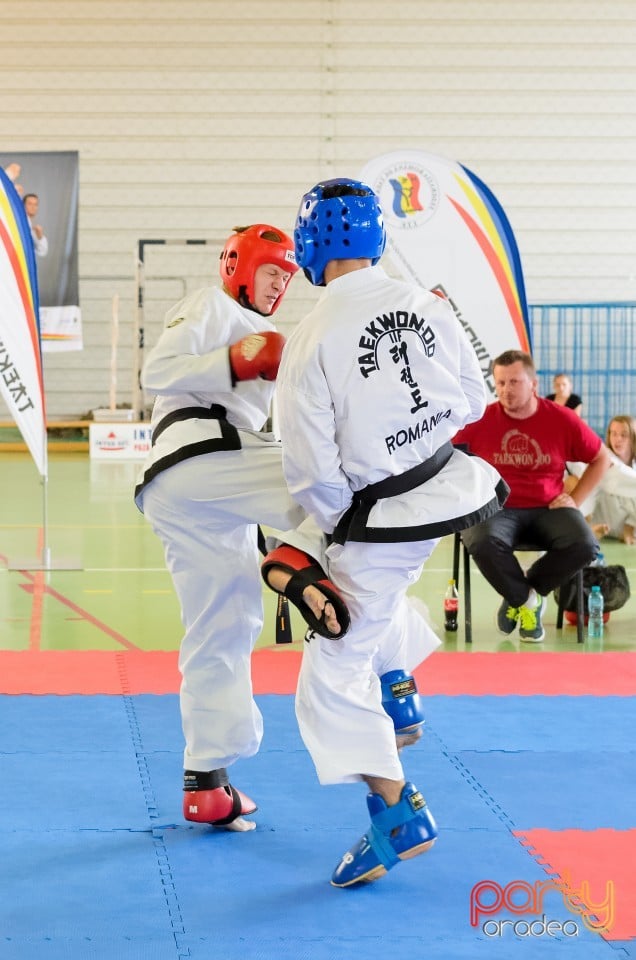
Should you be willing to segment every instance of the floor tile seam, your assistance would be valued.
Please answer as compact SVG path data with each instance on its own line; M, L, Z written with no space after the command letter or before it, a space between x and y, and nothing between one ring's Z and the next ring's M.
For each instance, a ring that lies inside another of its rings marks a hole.
M202 937L190 938L190 943L203 944L212 943L216 945L220 944L233 943L248 945L256 942L264 944L305 944L338 945L345 944L354 947L358 945L386 945L387 941L385 936L381 934L374 934L370 935L358 934L354 936L343 935L305 936L296 933L292 935L266 936L261 935L256 938L252 938L238 934L232 936L225 934L213 938L208 936ZM431 935L427 933L419 934L397 934L391 933L391 943L420 946L431 943L450 943L457 942L465 945L465 939L460 936L456 938L440 934ZM356 952L355 956L365 956ZM417 955L417 960L424 954Z
M117 834L136 834L153 836L153 831L158 830L160 831L179 828L183 825L172 822L167 822L159 825L155 823L137 827L125 826L101 826L97 825L93 826L44 826L40 824L36 825L32 828L19 826L7 827L0 826L0 836L17 835L30 835L34 834L41 835L49 835L53 834L66 835L91 833L104 835Z
M155 832L162 835L166 831L196 832L198 827L183 822L167 821L160 824L156 823L138 827L122 826L58 826L10 827L0 826L0 836L29 835L47 836L54 835L94 834L103 836L127 834L150 835L154 837ZM607 825L591 827L541 828L516 828L512 831L517 840L517 834L524 835L532 830L545 829L558 834L570 831L591 835L609 831L620 835L636 833L636 826L620 828ZM445 831L456 835L481 833L488 834L499 832L497 828L481 825L463 827L452 824L443 826ZM304 835L312 831L312 827L301 823L295 824L288 823L285 828L289 834ZM330 827L330 831L335 834L349 834L353 825L344 824ZM259 823L262 832L275 832L275 827L268 824ZM530 855L535 855L529 849Z
M73 948L73 954L65 952L65 957L78 957L82 955L74 951L76 947L90 945L99 949L104 946L117 949L119 945L142 944L144 947L155 944L161 945L165 942L163 937L150 937L146 934L137 936L122 935L117 937L100 936L84 937L53 936L21 937L16 936L0 938L0 944L4 942L12 945L23 946L30 948L46 944L48 948L52 943L58 946L62 945L66 948ZM176 946L175 960L190 960L192 954L188 946ZM106 956L111 960L116 957L117 953L109 952ZM174 935L170 932L170 939L174 942Z
M115 658L121 685L123 703L128 721L145 803L150 820L155 822L151 831L154 852L171 930L174 940L178 960L186 960L190 955L190 950L182 946L185 933L185 925L168 851L163 836L164 827L158 824L158 806L152 785L152 781L143 744L143 739L135 704L134 697L131 693L125 655L120 651Z
M487 807L507 829L513 839L524 851L546 874L554 883L562 879L556 869L547 861L543 859L538 851L533 852L529 843L522 843L523 830L517 827L514 821L506 811L463 762L447 745L439 734L429 726L428 728L438 742L442 754L457 770L467 783L483 801Z
M428 732L437 740L441 752L456 769L473 790L483 799L486 805L514 836L519 829L512 818L473 773L460 757L469 754L482 757L491 754L497 754L511 756L522 754L552 754L559 756L564 754L581 753L588 759L596 752L601 753L605 756L612 754L618 756L630 755L636 751L609 751L605 749L597 751L583 750L579 751L539 750L501 751L479 751L461 750L455 753L429 723L427 727ZM594 829L604 829L604 827L598 827Z
M513 820L478 779L461 760L458 755L451 750L440 735L427 723L427 730L437 741L442 754L455 768L462 777L492 812L512 834L516 826Z
M462 755L469 754L480 756L499 754L508 756L528 754L559 755L582 755L589 757L599 754L605 757L610 756L619 756L636 754L636 745L625 749L602 746L584 749L581 747L574 749L566 747L561 748L539 744L535 747L530 747L515 749L498 747L479 749L464 747L458 749L457 753Z
M442 753L456 769L488 807L503 824L516 844L527 854L555 885L562 887L567 892L567 885L559 871L543 858L540 852L528 841L524 842L523 831L516 827L513 820L489 792L457 756L449 750L439 735L432 731L438 741ZM609 941L602 938L603 942L609 945Z

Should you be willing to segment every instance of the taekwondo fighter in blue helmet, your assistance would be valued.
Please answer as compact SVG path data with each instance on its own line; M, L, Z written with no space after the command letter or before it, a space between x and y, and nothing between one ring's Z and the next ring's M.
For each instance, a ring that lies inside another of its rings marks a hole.
M317 303L288 339L276 382L284 471L290 492L329 539L323 567L350 615L348 630L335 638L326 631L307 633L297 693L296 710L301 733L322 784L365 782L371 826L340 860L330 881L338 888L378 879L397 864L430 849L438 830L422 791L404 775L400 750L420 737L423 712L412 671L441 643L407 595L441 536L464 528L499 511L508 489L492 466L452 448L451 439L462 426L481 417L488 398L477 357L447 301L413 284L393 280L378 264L387 241L379 200L370 187L356 180L338 179L319 183L302 198L294 232L296 260L312 284L326 288ZM285 594L290 577L283 546L272 549L262 568L272 589Z

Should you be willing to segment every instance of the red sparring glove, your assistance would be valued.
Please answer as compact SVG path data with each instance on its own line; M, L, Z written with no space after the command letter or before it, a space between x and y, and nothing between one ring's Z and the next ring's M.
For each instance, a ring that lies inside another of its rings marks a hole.
M239 381L252 380L260 377L266 380L275 380L276 378L285 342L283 335L276 331L266 331L249 335L229 346L229 358L234 383Z

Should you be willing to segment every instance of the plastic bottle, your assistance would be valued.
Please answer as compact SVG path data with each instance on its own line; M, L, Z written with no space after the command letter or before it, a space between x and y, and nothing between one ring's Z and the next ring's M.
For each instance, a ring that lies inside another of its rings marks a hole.
M598 639L602 638L604 624L603 620L604 604L604 599L599 585L593 585L588 598L588 639Z
M600 550L595 557L594 561L589 565L595 567L600 567L605 566L605 560L604 555Z
M449 579L444 598L444 615L445 621L444 625L445 631L452 632L456 632L458 628L458 621L457 623L459 601L457 587L454 579Z

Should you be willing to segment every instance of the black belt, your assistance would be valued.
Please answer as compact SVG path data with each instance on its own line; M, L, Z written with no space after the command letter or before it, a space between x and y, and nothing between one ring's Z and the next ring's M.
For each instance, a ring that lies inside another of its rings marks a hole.
M226 420L227 416L227 411L225 407L219 404L213 404L209 407L199 407L195 406L183 408L172 411L162 418L153 430L152 441L152 447L162 432L175 422L182 421L188 419L207 419Z
M366 533L368 516L372 508L378 500L400 495L418 487L439 473L448 462L455 449L450 441L441 446L430 458L401 474L387 477L354 493L352 504L341 517L332 535L332 540L343 545L347 540L367 541Z

